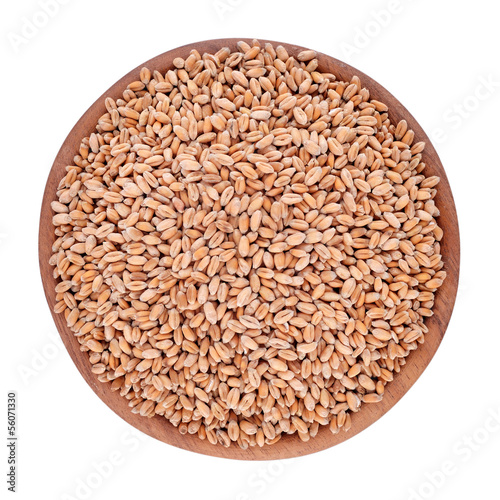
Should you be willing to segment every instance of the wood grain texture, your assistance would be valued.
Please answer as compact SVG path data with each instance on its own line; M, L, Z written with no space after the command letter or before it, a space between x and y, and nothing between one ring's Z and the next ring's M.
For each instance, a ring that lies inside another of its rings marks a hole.
M212 445L207 441L202 441L195 435L182 435L165 418L158 416L150 419L131 413L127 400L115 392L111 392L108 384L100 383L92 372L87 353L80 352L80 345L66 324L64 316L53 313L56 280L49 262L51 248L55 238L51 220L53 215L50 204L56 197L56 189L60 179L65 175L65 166L72 164L72 159L78 151L81 139L92 134L99 117L106 112L104 100L107 95L117 99L129 83L138 79L140 70L144 66L164 72L173 67L172 60L177 57L187 58L191 49L213 53L225 46L235 49L238 39L221 39L195 43L174 49L149 60L127 74L102 95L88 110L69 133L54 162L48 178L42 203L39 233L39 263L46 297L59 333L70 355L81 374L94 391L113 411L130 424L154 438L183 449L218 457L246 460L260 460L281 459L305 455L329 448L352 437L372 424L394 406L416 381L433 357L444 335L454 306L458 285L460 253L459 232L455 205L446 174L439 158L428 137L408 111L385 89L372 79L356 69L325 54L318 53L319 70L335 74L339 80L349 81L353 75L358 75L363 86L370 90L371 97L388 105L390 120L395 123L404 118L415 133L415 142L425 141L427 145L423 155L426 165L425 175L438 175L441 179L435 201L441 212L439 223L443 229L442 254L448 276L436 295L434 315L426 320L429 331L423 344L407 358L407 363L387 386L383 401L376 404L365 404L358 413L352 414L352 426L350 431L333 435L327 427L321 427L317 436L304 444L296 435L285 436L275 444L261 448L255 447L243 450L233 444L230 448ZM297 55L304 47L281 43L293 55ZM276 46L281 42L271 42Z

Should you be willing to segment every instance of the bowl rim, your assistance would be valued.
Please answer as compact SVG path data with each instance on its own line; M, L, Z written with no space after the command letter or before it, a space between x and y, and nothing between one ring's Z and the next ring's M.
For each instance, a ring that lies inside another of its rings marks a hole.
M56 280L53 275L53 267L49 265L52 244L55 240L51 222L53 213L50 204L55 198L55 190L63 174L65 166L70 164L82 138L89 136L95 127L98 117L105 113L104 99L109 96L116 99L125 89L129 83L137 79L142 67L156 69L164 73L173 66L172 62L175 57L186 58L193 49L203 52L214 53L222 47L229 47L234 50L238 41L253 42L248 38L221 38L190 43L167 51L143 63L126 74L101 95L84 113L66 137L54 161L48 176L44 192L40 216L38 249L40 270L45 296L59 334L70 356L83 378L104 403L124 420L137 429L159 440L182 449L216 457L243 460L271 460L297 457L321 451L346 441L374 423L392 408L408 391L427 367L440 345L451 317L457 293L460 264L460 245L458 221L452 193L445 171L437 153L430 140L413 116L393 95L377 82L356 68L326 54L317 51L320 71L333 73L339 80L348 81L354 74L359 77L363 86L369 89L371 97L388 105L391 122L404 118L415 133L415 141L426 141L426 148L423 154L427 172L441 177L435 203L443 214L439 220L441 227L445 226L445 234L441 246L447 278L436 294L433 316L425 320L429 331L425 337L425 342L406 358L406 363L393 381L387 384L383 400L374 405L363 405L361 411L352 415L352 425L349 431L332 434L326 426L321 426L317 436L306 442L300 441L297 434L285 436L273 445L257 446L243 450L234 444L227 448L200 440L197 435L181 434L170 422L158 415L150 419L132 413L127 405L128 401L109 389L109 385L99 382L91 370L87 355L80 351L77 339L67 326L63 315L54 313ZM268 43L284 46L290 55L296 56L301 50L311 50L295 44L259 39L261 45Z

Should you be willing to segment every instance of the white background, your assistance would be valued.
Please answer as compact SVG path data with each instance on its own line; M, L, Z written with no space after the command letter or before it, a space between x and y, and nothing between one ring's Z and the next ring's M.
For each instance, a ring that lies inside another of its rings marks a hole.
M18 391L19 470L17 499L174 498L232 500L298 498L442 499L497 498L500 455L500 387L498 224L500 81L498 12L496 1L374 0L342 1L200 0L180 1L56 0L51 16L44 16L39 0L3 2L1 9L2 91L1 111L2 167L0 174L0 291L2 346L1 407L5 408L8 390ZM294 43L322 51L358 67L390 90L412 113L432 138L448 174L458 208L462 246L461 282L455 312L439 352L413 389L381 420L346 443L314 455L280 462L241 462L211 458L177 449L135 432L102 403L83 380L60 343L43 294L37 262L38 217L44 185L54 157L70 129L96 98L129 70L158 54L193 41L225 37L259 37ZM1 470L6 471L7 449L1 445ZM99 463L113 459L115 465L98 473ZM7 487L2 471L2 499ZM29 30L30 20L43 25Z

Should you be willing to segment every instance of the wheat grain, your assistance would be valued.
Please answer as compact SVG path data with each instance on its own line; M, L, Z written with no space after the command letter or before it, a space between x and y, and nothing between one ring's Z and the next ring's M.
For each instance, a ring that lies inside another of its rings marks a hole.
M166 74L144 68L118 99L106 98L106 109L61 178L52 207L56 239L51 260L57 278L55 312L62 313L91 363L93 373L128 400L132 411L146 417L161 415L185 433L195 434L215 445L247 447L275 443L282 435L296 433L303 442L315 436L321 424L335 433L351 428L351 414L382 399L385 387L426 336L425 318L433 314L434 294L446 277L440 252L443 233L436 220L440 212L434 201L439 177L425 175L424 142L417 142L406 121L391 123L386 105L373 99L356 76L346 83L319 69L316 52L308 50L292 56L284 48L240 42L236 51L224 48L212 55L192 51L186 59L176 58Z

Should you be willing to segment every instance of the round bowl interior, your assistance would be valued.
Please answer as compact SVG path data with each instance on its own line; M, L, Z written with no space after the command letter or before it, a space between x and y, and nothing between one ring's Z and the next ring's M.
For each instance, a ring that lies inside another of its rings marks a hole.
M320 427L318 435L307 442L302 442L297 435L287 435L274 444L244 450L235 445L228 448L201 440L195 435L181 435L177 429L163 417L157 416L150 419L132 413L125 398L110 390L109 385L100 383L92 372L87 354L80 351L80 344L67 326L63 315L54 313L56 280L49 262L52 245L55 239L52 223L53 214L50 204L55 199L57 186L78 150L81 139L92 134L99 117L106 112L104 100L107 95L117 99L129 83L138 79L140 69L145 66L164 73L173 67L173 60L177 57L186 58L192 49L196 49L201 53L214 53L225 46L234 50L239 39L218 39L190 44L164 53L140 65L117 82L100 97L85 113L71 131L60 149L49 174L42 203L39 234L39 258L41 274L46 297L59 333L70 355L81 374L94 391L116 414L141 431L159 440L183 449L218 457L247 460L265 460L289 458L313 453L336 445L352 437L372 424L395 405L421 375L434 355L445 333L454 305L458 284L460 252L459 232L455 204L446 174L439 158L428 137L409 112L388 91L375 81L356 69L330 56L318 52L319 70L332 73L340 80L349 81L354 74L360 77L363 86L369 89L371 97L388 105L390 118L393 123L404 118L415 133L415 141L425 141L427 145L423 154L426 165L426 174L442 177L435 201L441 212L439 223L445 233L440 246L448 277L435 295L434 315L426 320L429 331L425 337L425 342L410 354L404 367L387 386L382 402L363 406L359 412L352 415L352 426L349 431L332 434L327 426ZM275 46L281 44L294 56L305 48L280 42L272 42Z

